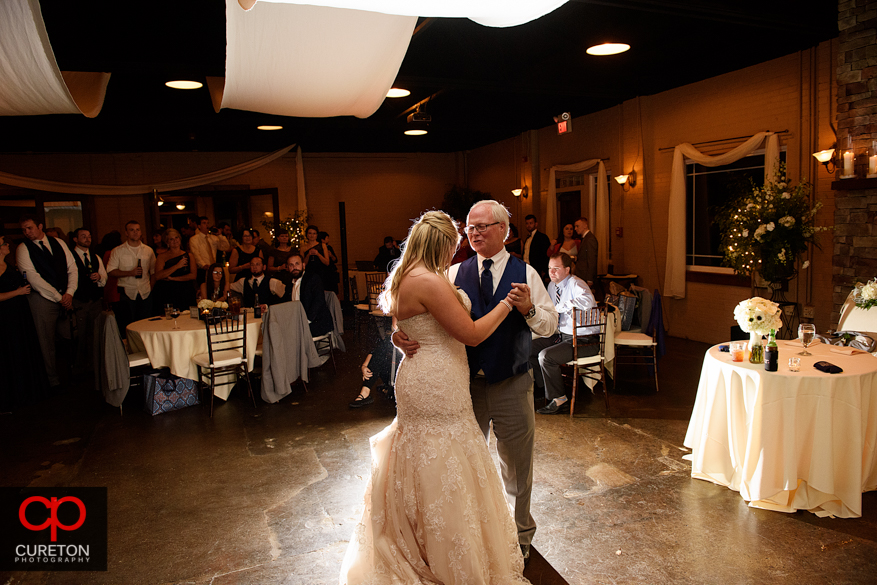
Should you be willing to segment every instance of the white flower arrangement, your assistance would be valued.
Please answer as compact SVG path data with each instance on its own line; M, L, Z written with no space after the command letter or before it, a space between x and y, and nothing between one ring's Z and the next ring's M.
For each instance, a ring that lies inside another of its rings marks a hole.
M755 297L742 301L735 307L734 316L737 322L743 331L760 335L767 335L771 329L777 330L782 327L781 312L778 304L760 297Z
M215 308L224 309L228 309L229 306L228 303L220 301L218 302L214 302L208 299L202 299L198 304L198 308L202 310L211 310Z
M856 285L857 294L855 303L857 307L867 310L877 305L877 277L866 284L860 283Z

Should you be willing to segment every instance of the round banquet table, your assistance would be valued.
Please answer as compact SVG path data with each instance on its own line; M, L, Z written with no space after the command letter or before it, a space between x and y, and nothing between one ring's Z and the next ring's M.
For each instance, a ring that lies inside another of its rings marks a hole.
M761 364L731 361L730 353L720 352L718 344L709 349L705 357L694 408L684 442L693 452L684 458L692 460L692 477L711 481L738 491L751 507L788 512L804 509L822 516L861 517L861 492L877 489L877 358L870 354L845 355L833 352L841 348L820 344L809 347L810 357L801 356L801 369L799 373L789 372L788 359L804 349L797 340L779 342L779 372L766 372ZM813 368L816 361L827 361L842 368L843 373L827 374Z
M145 319L128 324L127 333L129 352L146 352L153 367L169 367L171 373L179 377L198 380L198 369L192 360L194 356L208 352L205 322L191 318L188 311L181 313L177 320L178 330L173 330L174 320L161 318L157 320ZM251 308L247 314L247 344L248 370L252 372L255 353L261 332L261 319L254 319ZM215 387L214 395L226 401L232 387L228 385Z

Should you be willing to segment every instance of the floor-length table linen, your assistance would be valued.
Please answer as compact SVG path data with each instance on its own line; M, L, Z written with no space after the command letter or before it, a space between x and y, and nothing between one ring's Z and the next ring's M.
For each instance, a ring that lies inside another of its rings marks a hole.
M130 324L127 328L127 336L130 353L146 351L153 368L168 367L173 375L194 380L198 380L198 366L191 360L194 356L208 352L205 322L191 318L188 312L183 312L177 320L178 330L173 329L174 319L144 319ZM247 315L247 343L248 371L252 371L255 353L260 336L262 320L254 318L251 308ZM220 385L215 388L214 395L227 401L232 385Z
M692 477L707 480L736 490L753 507L789 512L804 508L820 516L861 517L861 492L877 489L877 358L869 354L845 355L832 352L832 346L819 344L808 348L812 356L801 356L801 369L799 373L789 372L788 360L802 350L800 343L780 341L779 372L765 372L763 365L731 361L730 353L720 352L718 344L709 349L705 357L696 399L684 444L691 449ZM842 368L844 373L828 374L813 368L816 361L828 361Z

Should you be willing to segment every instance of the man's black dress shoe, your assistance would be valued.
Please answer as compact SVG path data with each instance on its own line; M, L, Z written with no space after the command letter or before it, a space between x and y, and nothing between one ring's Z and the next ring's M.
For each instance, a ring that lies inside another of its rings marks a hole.
M536 411L538 414L542 414L546 415L568 413L569 411L569 402L568 400L559 406L556 401L552 400L549 404L542 408Z

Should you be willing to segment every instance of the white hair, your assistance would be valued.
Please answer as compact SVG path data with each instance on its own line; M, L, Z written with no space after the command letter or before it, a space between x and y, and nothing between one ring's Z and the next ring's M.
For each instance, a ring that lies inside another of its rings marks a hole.
M476 207L484 205L489 206L492 215L495 221L504 224L504 240L508 238L509 232L509 225L511 213L505 205L495 200L484 200L476 202L470 209L469 215Z

